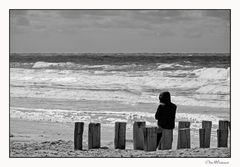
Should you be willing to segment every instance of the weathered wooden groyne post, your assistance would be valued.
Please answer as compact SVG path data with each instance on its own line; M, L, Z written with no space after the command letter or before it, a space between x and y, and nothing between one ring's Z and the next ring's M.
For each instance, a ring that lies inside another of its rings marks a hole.
M136 121L133 125L133 149L136 150L152 151L156 151L157 139L157 134L160 133L162 134L159 146L158 147L159 150L163 150L172 149L173 134L173 130L164 129L153 126L154 127L146 127L146 123L143 121ZM190 122L186 121L179 121L178 130L177 149L182 149L191 148ZM101 147L101 123L89 123L88 130L88 149L96 149ZM126 149L126 128L127 122L115 122L115 126L114 147L116 149ZM228 138L230 127L230 122L225 120L219 120L219 126L217 130L217 147L228 147ZM211 140L211 134L212 122L204 120L202 123L202 128L199 129L199 140L200 148L210 148ZM74 150L82 150L84 124L83 122L75 122L74 131Z
M212 122L210 121L202 121L202 127L203 128L199 129L199 138L200 148L208 148L210 147L211 135Z
M146 124L144 121L136 121L135 123L134 121L133 128L133 146L134 150L144 150L144 138L143 129L145 128Z
M217 131L217 146L220 147L227 147L228 145L228 133L229 121L225 120L220 120L219 123L219 127Z
M179 140L177 148L180 149L191 148L190 137L190 128L181 128L183 129L179 129L178 134L178 138Z
M204 148L209 148L210 146L211 139L211 135L212 121L202 121L202 128L206 129L205 130L205 141Z
M143 129L144 137L144 151L156 151L157 139L157 127L146 127Z
M190 138L190 122L186 121L179 121L178 130L178 136L177 149L191 148L189 147L191 147Z
M101 127L100 123L91 123L89 124L88 135L88 147L89 149L93 149L100 148L101 144Z
M74 150L82 150L83 132L84 130L84 123L82 122L75 122L74 135Z
M115 122L115 133L114 144L114 148L117 149L125 149L126 145L126 122Z

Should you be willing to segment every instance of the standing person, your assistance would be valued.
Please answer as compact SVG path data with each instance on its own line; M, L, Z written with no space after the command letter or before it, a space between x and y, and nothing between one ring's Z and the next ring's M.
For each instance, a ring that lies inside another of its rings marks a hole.
M158 107L157 111L155 115L155 118L158 122L159 131L157 135L157 148L160 143L161 138L162 134L162 129L166 129L171 130L175 128L175 118L177 106L173 103L171 103L171 97L169 92L161 92L159 96L160 103Z

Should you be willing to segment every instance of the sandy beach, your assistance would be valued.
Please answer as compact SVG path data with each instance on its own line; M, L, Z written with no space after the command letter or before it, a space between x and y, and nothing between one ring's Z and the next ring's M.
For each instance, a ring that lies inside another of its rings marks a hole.
M160 150L152 152L139 151L133 150L133 134L132 127L133 121L137 121L133 118L128 116L128 112L123 114L122 120L127 122L126 137L126 149L122 150L114 149L114 122L117 122L118 114L122 110L130 110L145 113L145 111L154 111L156 106L151 104L141 104L133 106L128 104L122 105L117 103L110 103L98 101L71 101L51 99L21 98L11 98L10 119L10 157L216 157L230 157L230 139L228 142L228 148L217 148L217 137L216 139L217 120L213 119L215 122L212 129L210 149L199 149L199 138L198 129L201 125L201 121L204 119L211 119L211 117L200 117L202 111L209 114L222 113L222 117L215 117L219 119L228 119L229 117L227 109L215 108L208 107L178 106L178 111L179 115L177 116L176 127L173 132L173 142L171 150L163 151ZM77 110L79 108L84 109L90 106L96 110L102 110L101 107L106 108L110 106L114 112L107 113L100 113L99 117L97 111L90 117L91 119L83 121L84 122L83 145L83 151L74 151L73 147L74 131L74 122L81 121L81 115L76 115L63 112L62 116L58 109L60 105L62 110L73 109ZM177 129L178 121L187 119L191 121L191 149L187 149L177 150ZM88 150L88 127L89 121L97 122L101 122L101 149L92 150ZM33 112L34 108L51 108L53 111L49 113L41 110ZM29 111L18 112L14 112L14 110L22 107L29 108ZM146 119L148 125L154 125L147 119L154 119L152 114L151 118ZM192 119L189 119L189 115L191 115ZM195 114L191 114L193 110ZM112 122L104 122L108 120ZM114 104L115 108L111 107ZM114 113L116 117L111 114Z
M198 145L197 137L192 139L191 149L186 149L176 150L176 136L174 136L173 149L171 150L159 150L152 152L148 152L137 150L133 150L132 135L132 131L127 131L126 137L127 139L126 146L125 150L114 149L113 139L114 133L114 129L112 128L101 126L101 149L96 149L88 150L87 145L87 127L85 127L83 138L83 151L74 151L73 146L73 135L74 123L65 123L41 121L35 121L15 119L10 119L11 122L10 127L10 157L216 157L230 157L230 148L216 148L216 146L209 149L200 149Z
M127 157L131 158L136 157L142 158L147 157L164 157L169 158L180 157L191 158L189 157L198 158L203 157L207 158L211 157L218 158L225 158L230 157L230 152L229 148L217 148L203 149L195 148L191 149L171 150L160 150L152 152L147 152L143 151L126 149L127 150L112 149L107 147L103 147L99 149L92 150L73 151L73 142L71 141L58 140L54 141L36 142L30 142L12 141L11 139L10 157L87 157L91 158L100 157Z

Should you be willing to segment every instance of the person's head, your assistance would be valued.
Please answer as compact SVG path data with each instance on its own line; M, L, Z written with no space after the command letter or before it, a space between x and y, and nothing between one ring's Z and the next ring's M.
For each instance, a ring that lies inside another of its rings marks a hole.
M171 103L171 100L170 93L167 91L160 93L159 98L160 102L163 103Z

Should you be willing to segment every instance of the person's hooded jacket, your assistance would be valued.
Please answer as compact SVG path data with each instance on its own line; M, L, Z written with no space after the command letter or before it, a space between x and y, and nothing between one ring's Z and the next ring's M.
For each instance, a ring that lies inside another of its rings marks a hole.
M171 99L170 94L169 92L162 92L159 96L160 103L158 107L157 111L155 115L155 119L158 120L158 125L163 128L166 129L174 129L175 125L175 120L176 110L177 106L175 104L171 103Z

